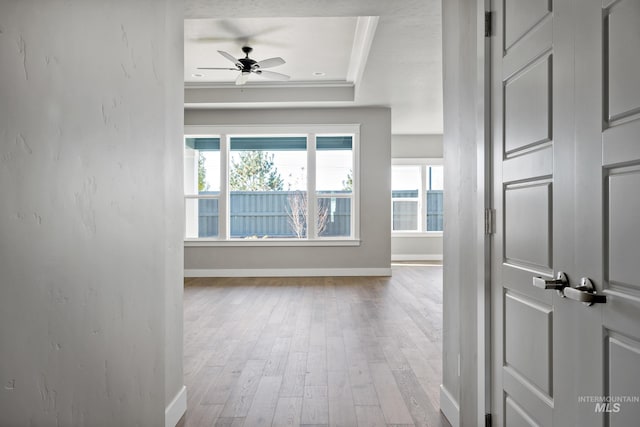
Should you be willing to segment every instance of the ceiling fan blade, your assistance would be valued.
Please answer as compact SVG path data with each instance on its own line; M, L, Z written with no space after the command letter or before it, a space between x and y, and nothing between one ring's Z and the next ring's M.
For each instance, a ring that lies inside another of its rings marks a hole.
M218 21L217 25L225 32L235 37L235 41L245 41L245 45L252 40L280 30L285 27L282 25L278 25L251 31L247 30L245 25L238 24L238 21L224 19Z
M284 59L280 57L273 57L275 58L264 59L266 60L258 61L255 65L254 63L254 67L263 69L264 68L269 68L281 65L285 63Z
M257 42L251 38L245 37L200 37L198 38L190 38L189 40L194 43L202 44L213 43L225 43L230 42L239 45L243 46L248 45L252 45ZM281 48L288 48L292 45L289 43L278 42L261 39L259 44L265 46Z
M220 54L232 62L237 66L241 67L242 65L239 61L230 54L224 51L218 50L219 55Z
M257 70L256 73L266 78L274 80L283 81L288 81L290 78L290 76L280 73L269 71L267 71Z
M217 22L217 26L219 26L225 32L229 34L237 39L244 38L248 37L245 30L244 30L234 21L226 19L222 19Z
M227 37L198 37L189 39L195 42L208 43L232 42L235 42L236 40L235 38Z
M251 73L246 72L242 72L237 78L235 81L235 84L238 85L243 85L248 81L250 74Z
M238 71L238 69L236 68L227 68L209 67L199 67L196 69L203 70L231 70Z

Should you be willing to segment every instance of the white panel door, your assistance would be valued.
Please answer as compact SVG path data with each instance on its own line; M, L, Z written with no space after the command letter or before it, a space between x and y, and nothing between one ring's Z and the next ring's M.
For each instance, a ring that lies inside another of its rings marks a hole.
M492 118L494 193L497 231L493 239L492 324L492 409L495 426L640 426L640 0L504 0L495 5L495 31L492 42ZM561 270L568 276L568 283L552 283ZM564 290L543 289L567 285Z

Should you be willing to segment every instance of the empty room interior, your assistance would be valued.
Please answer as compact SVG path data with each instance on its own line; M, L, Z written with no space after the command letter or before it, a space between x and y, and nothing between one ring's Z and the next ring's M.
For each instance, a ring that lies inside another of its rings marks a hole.
M195 9L184 25L185 135L184 370L188 409L179 426L214 425L450 425L439 410L442 363L442 247L443 232L442 65L439 3L422 2L398 10L387 6L383 16L353 15L367 3L333 6L330 12L310 3L300 7L299 16L280 15L267 4L248 13L236 11L234 4L221 2L211 18L206 11Z
M107 2L0 1L0 427L8 426L307 426L384 427L433 426L636 426L640 415L640 203L640 0L401 0L305 1L293 0L175 0Z

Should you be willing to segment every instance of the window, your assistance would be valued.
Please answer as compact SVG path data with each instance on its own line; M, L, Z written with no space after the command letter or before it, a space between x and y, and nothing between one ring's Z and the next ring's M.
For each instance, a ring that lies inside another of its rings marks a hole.
M217 237L219 233L219 210L220 188L220 143L219 138L185 138L185 163L184 167L185 175L185 184L186 238L209 237Z
M357 127L349 126L350 132L329 133L327 127L315 132L266 133L262 131L248 134L245 129L225 129L207 126L207 130L219 130L218 134L199 135L203 131L185 137L185 203L186 225L185 236L186 240L261 241L357 240L356 216L357 206Z
M307 216L306 208L307 180L307 140L305 136L267 137L238 137L230 136L229 179L230 208L229 213L231 238L307 238L306 230Z
M392 168L392 230L396 232L426 232L443 231L443 166L435 164L439 160L395 159Z
M319 236L328 237L347 237L351 235L351 215L353 199L353 170L354 161L351 137L339 136L316 136L316 169L317 209L318 213L316 229Z

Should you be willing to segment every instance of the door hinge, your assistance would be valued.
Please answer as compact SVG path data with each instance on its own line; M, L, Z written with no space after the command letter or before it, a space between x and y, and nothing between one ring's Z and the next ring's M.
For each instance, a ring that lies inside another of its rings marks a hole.
M484 29L485 37L489 37L492 36L493 30L492 26L493 18L493 13L489 11L485 11L485 16Z
M492 425L492 417L490 413L486 413L488 414L485 414L485 427L491 427Z
M494 220L495 214L495 210L490 208L486 208L484 212L484 214L485 234L488 235L494 234L495 230L494 229L495 218Z

